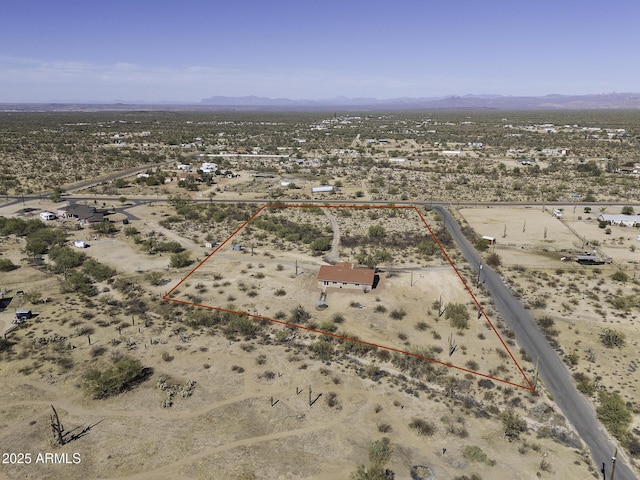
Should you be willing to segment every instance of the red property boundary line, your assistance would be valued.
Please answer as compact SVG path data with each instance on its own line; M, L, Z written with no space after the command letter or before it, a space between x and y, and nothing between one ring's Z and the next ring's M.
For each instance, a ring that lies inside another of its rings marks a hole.
M266 321L284 326L303 330L337 339L344 340L417 358L468 373L534 392L535 388L527 376L480 303L459 271L424 217L416 206L406 205L352 205L348 204L336 205L284 204L266 204L261 207L247 220L243 223L226 239L201 261L183 278L161 298L166 301L228 313L241 315L257 320ZM400 349L316 329L309 327L246 312L232 310L171 298L172 293L180 287L186 280L254 219L266 209L277 209L293 208L308 209L314 208L341 209L390 209L413 210L418 216L438 246L440 250L472 299L481 314L489 324L494 333L526 382L526 386L487 374L458 366L432 358Z

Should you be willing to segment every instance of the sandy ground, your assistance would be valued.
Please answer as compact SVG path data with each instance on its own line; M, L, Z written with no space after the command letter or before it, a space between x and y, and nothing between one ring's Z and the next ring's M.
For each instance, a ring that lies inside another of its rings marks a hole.
M367 463L367 444L386 435L396 451L388 467L400 478L408 478L411 465L428 465L439 479L475 474L496 480L532 478L540 470L543 478L588 478L589 474L581 452L535 434L540 425L563 424L549 400L497 381L489 390L476 392L479 377L449 367L447 374L481 401L469 406L439 383L418 386L388 364L379 363L384 373L378 381L366 377L361 370L376 360L339 358L329 362L314 359L304 345L317 341L319 334L305 332L280 345L258 338L233 340L201 330L183 329L171 319L154 314L148 327L128 317L112 319L105 308L96 305L91 319L81 319L87 307L72 296L52 293L52 301L37 308L40 316L14 334L20 344L11 360L0 360L0 444L5 452L79 454L80 464L58 465L37 463L0 465L0 478L50 479L63 478L212 479L346 479L359 463ZM469 296L459 278L442 262L381 278L378 288L370 292L329 289L327 299L330 308L317 312L314 305L320 294L315 277L322 259L295 250L276 252L260 247L251 252L218 251L175 295L199 295L201 303L213 306L234 304L238 309L268 316L303 303L318 325L340 312L345 319L339 328L365 339L403 350L415 346L441 347L440 358L463 368L470 359L478 363L478 369L520 383L517 370L496 351L501 346L484 321L471 314L471 327L461 335L453 331L433 307L435 301L470 303ZM81 391L82 375L95 361L108 363L110 354L130 354L154 370L150 379L128 392L103 400L91 400ZM142 272L161 271L171 283L152 290L146 301L161 302L158 295L190 270L166 272L167 258L142 254L129 238L120 235L94 240L84 252L144 283ZM488 407L503 409L508 405L527 418L532 429L521 441L511 442L503 436L502 425ZM67 430L92 426L87 434L59 448L50 446L49 418L53 404ZM56 346L39 346L31 340L59 334L76 348L68 351L74 367L66 372L47 359ZM166 393L156 386L160 376L167 376L170 384L183 385L190 379L196 382L191 397L176 396L171 408L162 408ZM415 417L433 421L436 433L423 438L408 426ZM478 445L496 465L469 460L462 454L464 447ZM157 217L137 210L144 220L133 224L142 231L159 228ZM179 240L197 259L203 247L183 236ZM95 327L90 346L78 329L89 324ZM407 315L401 320L391 320L389 311L402 307ZM520 358L516 344L510 347L530 375L532 366ZM449 337L459 347L453 357L448 357ZM97 361L91 352L99 345L107 350ZM550 473L540 469L542 459L550 462ZM338 401L332 407L327 401L333 391ZM428 324L424 332L414 327L419 321ZM281 327L273 325L268 330L273 336ZM282 296L273 295L279 287L287 292ZM468 281L474 273L461 269ZM164 231L168 238L176 238L175 232ZM245 294L252 289L258 293L253 298ZM377 304L386 307L386 312L376 311ZM364 308L353 308L352 303L364 304ZM479 290L479 301L487 302Z

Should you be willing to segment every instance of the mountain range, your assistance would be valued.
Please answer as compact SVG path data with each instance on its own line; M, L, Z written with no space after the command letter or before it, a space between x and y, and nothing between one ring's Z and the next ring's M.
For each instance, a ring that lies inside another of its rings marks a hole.
M517 96L487 95L475 95L413 98L403 97L388 99L338 97L320 100L277 98L250 96L235 97L215 96L201 100L200 104L215 107L228 107L267 109L320 109L342 107L357 109L475 109L502 110L536 110L567 109L640 109L640 93L608 93L606 94L575 95Z
M0 111L126 111L130 110L167 111L268 111L342 110L357 111L390 110L535 110L553 110L640 109L640 93L607 93L603 94L573 95L519 96L489 95L475 95L431 97L402 97L387 99L364 97L353 98L341 96L325 99L302 99L274 98L255 96L213 96L197 102L163 101L149 102L137 101L36 103L0 104Z

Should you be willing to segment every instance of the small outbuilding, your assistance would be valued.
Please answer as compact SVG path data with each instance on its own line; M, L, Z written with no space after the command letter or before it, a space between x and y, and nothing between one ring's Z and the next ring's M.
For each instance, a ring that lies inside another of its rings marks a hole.
M20 310L16 310L16 316L15 320L21 322L32 318L33 315L31 310L29 309L18 309Z

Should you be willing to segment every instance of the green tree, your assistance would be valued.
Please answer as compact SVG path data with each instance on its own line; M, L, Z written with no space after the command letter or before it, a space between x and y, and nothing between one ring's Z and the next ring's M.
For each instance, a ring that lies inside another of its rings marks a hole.
M627 205L625 206L623 206L621 213L624 215L634 215L634 211L633 206Z
M85 254L65 246L54 246L49 251L49 258L54 264L53 270L57 273L62 273L66 275L72 269L82 265L86 258Z

